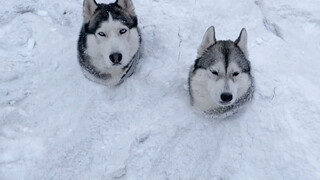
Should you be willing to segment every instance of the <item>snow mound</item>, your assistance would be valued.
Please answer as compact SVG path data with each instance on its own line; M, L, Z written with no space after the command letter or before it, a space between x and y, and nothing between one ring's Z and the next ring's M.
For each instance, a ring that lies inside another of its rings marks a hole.
M157 0L150 1L134 0L143 37L144 46L144 56L135 74L118 87L110 88L97 85L84 78L77 62L76 42L82 21L82 0L57 1L31 0L18 0L14 1L3 1L0 13L0 179L182 179L302 179L320 179L320 84L319 80L320 52L320 0L286 1L245 0L240 2L235 0L226 1L220 0L183 1ZM187 85L188 72L195 59L197 48L206 29L213 24L216 28L217 39L236 39L242 27L246 27L249 35L249 51L256 83L255 99L240 113L227 119L215 119L206 117L196 111L190 106Z

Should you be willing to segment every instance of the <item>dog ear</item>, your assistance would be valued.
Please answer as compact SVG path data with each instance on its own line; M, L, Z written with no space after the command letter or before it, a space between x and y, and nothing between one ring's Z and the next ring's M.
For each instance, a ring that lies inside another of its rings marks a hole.
M204 36L201 44L199 48L198 49L198 57L201 57L206 50L216 42L215 33L215 29L212 25L206 32Z
M249 59L249 57L247 45L248 38L247 36L247 32L245 28L244 27L241 31L241 32L238 38L235 42L235 43L241 50L244 54L247 59Z
M136 15L135 12L135 8L131 0L117 0L116 3L118 5L125 11L129 13L129 14L134 16Z
M95 0L84 0L83 7L83 12L84 22L87 23L89 22L91 18L98 6Z

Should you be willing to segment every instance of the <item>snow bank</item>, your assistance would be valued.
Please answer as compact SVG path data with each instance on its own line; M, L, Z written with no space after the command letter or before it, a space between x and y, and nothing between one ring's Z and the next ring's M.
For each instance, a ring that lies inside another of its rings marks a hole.
M82 20L82 0L63 1L27 0L3 1L0 11L0 179L216 179L320 179L320 103L319 62L320 52L320 2L316 0L300 1L266 1L262 0L228 1L218 0L214 2L208 0L182 1L158 0L150 1L134 0L144 41L144 56L140 65L135 74L118 88L108 88L94 84L83 77L76 59L76 43ZM254 100L244 111L228 119L214 119L206 117L196 111L190 106L187 85L188 72L196 57L196 50L206 29L211 25L215 25L218 39L236 39L242 27L246 27L249 35L249 51L257 88Z

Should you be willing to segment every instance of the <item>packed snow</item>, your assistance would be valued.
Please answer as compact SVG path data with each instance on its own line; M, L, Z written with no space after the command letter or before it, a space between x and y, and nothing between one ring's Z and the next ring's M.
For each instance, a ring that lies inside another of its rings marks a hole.
M320 0L242 0L214 0L133 0L139 20L144 46L143 57L135 74L118 87L105 87L89 81L83 76L77 61L76 45L82 21L82 0L55 1L39 0L20 0L10 1L0 0L0 180L27 179L33 180L54 179L117 179L140 180L144 179L219 180L237 179L256 180L282 179L309 180L320 179L320 20ZM256 90L254 100L237 114L226 119L208 117L198 112L190 105L187 83L189 68L195 61L197 49L206 30L211 25L215 26L217 39L236 39L242 27L247 28L249 39L249 52L256 84ZM110 3L112 1L100 0L98 2Z

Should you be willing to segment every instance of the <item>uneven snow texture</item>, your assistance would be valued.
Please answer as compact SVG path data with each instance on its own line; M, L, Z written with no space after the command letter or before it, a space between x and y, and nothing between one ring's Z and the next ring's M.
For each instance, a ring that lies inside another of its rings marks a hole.
M82 0L55 1L41 0L0 0L0 180L17 179L38 180L49 179L96 179L145 180L157 179L182 180L245 180L275 180L282 179L309 180L320 179L320 32L320 0L241 0L134 0L143 37L144 49L144 56L136 73L119 87L111 88L95 84L84 78L77 61L76 44L82 21ZM234 116L227 119L218 119L206 116L196 111L190 106L187 84L188 72L196 57L196 51L207 28L212 25L216 26L217 39L236 39L242 27L246 27L249 35L249 51L256 83L255 99L243 110Z

